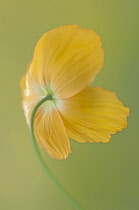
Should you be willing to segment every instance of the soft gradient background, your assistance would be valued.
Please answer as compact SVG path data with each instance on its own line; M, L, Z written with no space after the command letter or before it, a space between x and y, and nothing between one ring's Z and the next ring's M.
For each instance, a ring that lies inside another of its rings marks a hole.
M31 146L29 133L21 107L21 94L19 85L22 75L25 74L26 68L32 57L33 51L37 41L43 33L61 25L68 24L77 24L82 27L95 30L102 38L105 51L105 64L103 69L96 79L94 84L110 90L114 90L125 105L131 107L131 114L128 127L123 131L113 135L111 142L107 144L98 143L94 144L80 144L71 139L72 153L67 160L59 161L52 159L45 154L46 161L50 167L67 190L71 192L75 198L79 201L86 210L139 210L139 151L139 140L138 136L139 124L139 37L139 0L72 0L68 1L64 0L44 0L40 1L34 0L5 0L0 2L0 80L0 96L1 100L0 105L0 189L0 210L72 210L73 208L65 199L46 176L36 159Z

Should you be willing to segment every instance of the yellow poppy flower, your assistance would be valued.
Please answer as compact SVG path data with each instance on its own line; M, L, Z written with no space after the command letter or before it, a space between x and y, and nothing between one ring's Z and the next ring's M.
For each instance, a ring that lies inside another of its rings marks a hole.
M125 107L115 94L116 93L97 87L88 87L103 66L104 56L104 52L102 48L101 37L91 30L82 29L76 25L65 25L67 26L62 26L45 33L39 40L36 46L32 62L26 74L22 79L21 83L23 100L23 108L28 125L30 126L30 118L35 105L48 94L51 94L52 100L47 101L42 104L37 111L34 122L34 130L36 139L49 154L51 156L57 159L65 159L71 151L69 137L79 142L101 142L105 143L109 142L111 135L121 130L127 126L127 117L129 114L129 108Z

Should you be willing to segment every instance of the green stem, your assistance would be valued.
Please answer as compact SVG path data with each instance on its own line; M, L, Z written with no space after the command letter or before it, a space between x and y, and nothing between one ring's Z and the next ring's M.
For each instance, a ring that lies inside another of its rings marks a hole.
M54 175L51 171L49 167L46 164L42 157L38 147L34 132L34 121L35 115L38 109L41 105L42 104L48 100L52 100L52 96L49 94L39 102L35 107L32 113L31 118L31 122L30 120L31 125L31 129L32 143L35 153L41 165L44 169L47 175L55 185L64 195L71 203L75 208L79 210L83 210L82 206L81 208L80 206L74 199L60 184Z

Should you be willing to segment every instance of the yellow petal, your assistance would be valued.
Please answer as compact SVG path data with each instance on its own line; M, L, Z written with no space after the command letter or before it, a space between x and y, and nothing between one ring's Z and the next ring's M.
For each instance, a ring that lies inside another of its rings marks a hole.
M24 75L21 80L20 85L22 93L22 97L24 97L26 94L26 76Z
M22 108L23 108L27 123L30 128L30 118L34 108L37 104L40 100L41 102L42 97L40 97L36 95L31 95L29 96L24 96L24 98L22 102Z
M74 95L83 89L94 80L95 77L103 65L104 55L103 50L101 47L102 43L101 42L100 36L96 34L93 30L82 29L76 25L69 25L67 26L62 26L58 28L52 30L44 34L39 40L36 46L32 63L29 70L33 75L38 84L43 87L49 86L58 94L60 98L68 98Z
M47 101L40 106L35 116L34 125L34 129L35 135L37 140L48 153L48 154L54 158L59 159L63 159L67 158L68 154L71 153L70 146L69 138L66 131L65 127L59 113L57 109L52 101ZM25 113L26 118L29 126L30 124L30 117L35 105L41 100L36 96L29 96L25 98L24 97L23 105Z
M59 159L66 159L69 153L71 153L69 139L65 128L62 120L59 113L56 108L54 108L50 111L46 111L46 109L45 108L45 114L43 109L42 111L39 115L35 121L35 132L37 140L38 140L43 147L49 154L51 156L54 158Z
M62 118L67 130L68 136L80 142L101 142L105 143L109 141L111 136L110 134L113 134L124 129L127 125L127 116L129 116L129 108L125 107L122 103L117 97L114 92L102 89L98 87L88 87L86 89L69 99L62 101L63 106L59 108Z

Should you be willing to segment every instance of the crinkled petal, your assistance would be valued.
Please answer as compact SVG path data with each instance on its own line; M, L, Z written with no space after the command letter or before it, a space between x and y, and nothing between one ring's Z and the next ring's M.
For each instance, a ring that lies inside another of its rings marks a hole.
M101 142L106 143L110 141L111 135L123 129L127 126L127 116L129 116L129 108L125 107L122 103L117 97L115 93L98 87L89 87L84 90L71 98L62 101L63 106L59 108L64 124L67 130L68 135L73 139L80 142Z
M23 108L27 123L30 128L30 118L34 108L37 104L40 100L41 102L42 97L35 95L32 95L28 96L24 96L24 98L22 102L22 108Z
M54 158L59 159L66 159L69 153L71 153L69 138L67 134L66 130L60 115L53 101L47 101L41 105L38 110L35 116L34 121L34 129L35 135L37 140L48 153L48 154ZM30 124L30 118L33 110L35 106L41 99L40 98L39 100L37 96L29 96L24 99L23 104L24 109L26 118L27 120L29 126Z
M83 90L86 86L92 82L97 74L103 66L104 55L103 50L100 45L102 45L100 36L96 34L93 30L82 29L76 25L65 25L52 30L44 34L39 40L36 46L33 59L29 69L28 74L32 74L34 78L38 85L44 88L47 86L52 88L55 93L62 99L68 98ZM32 81L29 81L29 76L27 79L27 83L30 83L30 87L32 85Z

